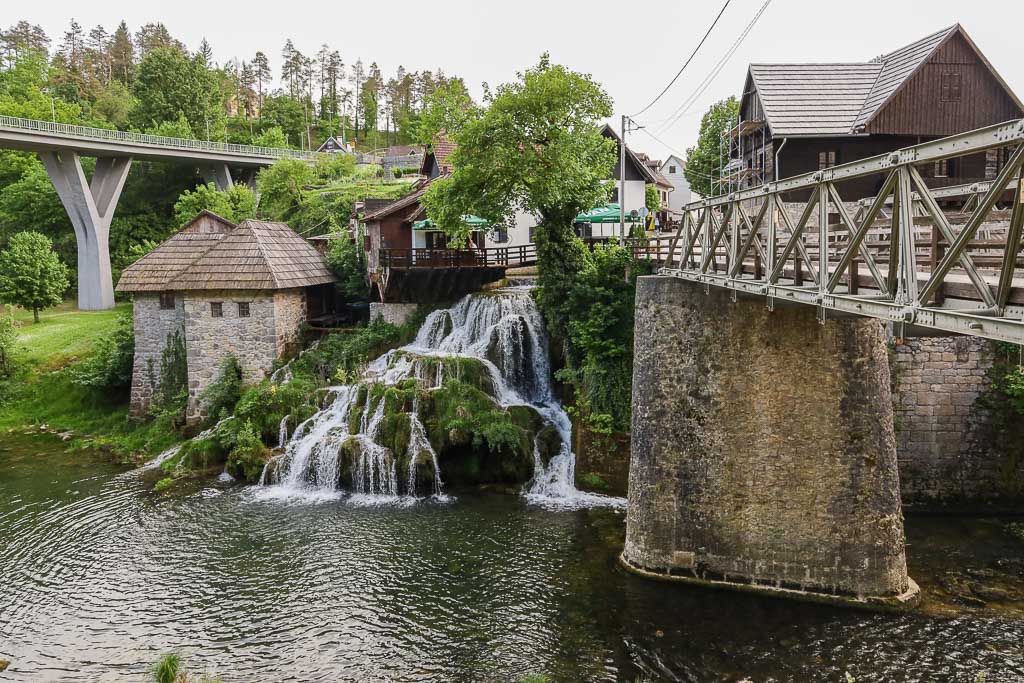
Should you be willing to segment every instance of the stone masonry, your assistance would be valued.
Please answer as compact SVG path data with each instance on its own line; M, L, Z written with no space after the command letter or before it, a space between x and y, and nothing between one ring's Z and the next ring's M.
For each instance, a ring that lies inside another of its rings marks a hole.
M893 599L915 591L906 569L886 340L882 324L869 320L817 322L813 308L766 310L763 300L731 302L727 292L665 277L642 277L637 287L632 446L624 561L633 568L695 580L771 590L794 589L830 596Z
M274 362L290 344L297 343L300 325L305 319L305 298L302 291L268 293L239 290L219 291L188 292L184 306L189 386L188 421L193 422L205 418L200 394L217 378L223 360L230 354L238 359L246 383L257 383L269 373ZM214 301L222 304L223 317L216 318L211 315L211 305ZM249 305L249 317L239 316L239 303Z
M184 299L176 296L174 309L160 309L160 299L158 294L139 294L134 296L134 318L135 352L130 404L132 415L141 416L148 412L153 395L159 384L159 378L162 355L170 336L177 331L183 331L184 309Z
M192 423L205 417L201 403L201 394L217 377L222 361L231 353L237 358L242 368L244 382L256 383L268 374L277 358L296 349L301 324L306 320L306 303L304 291L299 289L273 292L226 290L195 291L175 294L175 309L162 310L159 306L159 295L136 295L134 304L136 346L131 405L132 413L140 416L148 411L153 393L159 386L160 362L164 350L174 332L180 330L184 335L188 368L188 420ZM221 304L223 317L212 317L212 305L216 302ZM239 316L239 304L249 304L249 317Z
M994 506L1010 508L1021 503L1024 478L1024 464L997 446L990 413L979 399L991 388L988 373L994 359L991 342L967 337L947 338L913 338L895 346L891 358L894 389L893 393L901 487L904 505L931 508Z

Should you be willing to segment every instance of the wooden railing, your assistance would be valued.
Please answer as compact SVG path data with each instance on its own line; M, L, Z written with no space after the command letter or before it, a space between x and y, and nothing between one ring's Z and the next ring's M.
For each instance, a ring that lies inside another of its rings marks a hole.
M536 245L532 243L523 245L506 247L459 249L400 249L384 248L379 251L379 262L381 267L391 269L426 268L519 267L536 264Z

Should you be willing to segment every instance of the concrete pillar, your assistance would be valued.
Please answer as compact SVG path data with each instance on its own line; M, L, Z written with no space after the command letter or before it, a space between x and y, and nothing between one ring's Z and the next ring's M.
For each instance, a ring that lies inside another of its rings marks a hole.
M79 155L72 151L55 152L40 152L40 157L70 218L76 234L78 271L78 303L81 310L98 310L114 308L114 297L109 254L109 226L131 164L131 157L98 157L91 181L87 181Z
M230 169L226 163L218 163L201 167L200 171L206 184L214 183L217 189L221 191L225 191L231 188L234 184Z
M670 277L641 277L637 290L632 445L624 564L635 571L663 578L805 598L898 608L914 603L918 588L907 576L885 334L877 320L845 320L819 324L811 306L767 311L763 299L731 301L728 293Z

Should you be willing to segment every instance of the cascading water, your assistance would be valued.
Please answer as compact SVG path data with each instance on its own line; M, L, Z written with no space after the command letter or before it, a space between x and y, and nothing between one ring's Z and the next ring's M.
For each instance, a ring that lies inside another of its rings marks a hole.
M410 464L403 482L398 476L398 455L379 441L386 399L381 398L372 406L366 387L377 385L394 386L414 377L428 392L442 387L446 374L459 366L452 359L471 359L481 364L490 380L493 399L500 407L529 406L557 433L560 443L557 454L544 464L538 437L534 447L534 477L523 492L530 501L548 506L571 507L626 504L622 499L576 491L573 481L575 458L571 450L571 422L553 392L546 331L542 318L527 287L520 286L467 296L449 309L434 311L427 317L412 344L384 354L370 364L359 383L330 388L333 397L328 406L297 426L289 440L286 421L282 421L280 439L284 452L266 465L260 484L279 489L282 493L323 494L337 491L343 478L341 452L351 451L351 492L365 502L408 501L419 493L418 470L432 473L432 496L443 499L443 487L438 458L421 419L419 400L414 398L407 414L409 435L404 455ZM356 420L352 410L362 403L361 415Z

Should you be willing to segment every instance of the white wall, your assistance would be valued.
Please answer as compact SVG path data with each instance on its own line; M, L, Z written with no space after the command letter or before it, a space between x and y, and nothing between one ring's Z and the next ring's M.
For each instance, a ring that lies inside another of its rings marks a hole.
M518 211L514 217L512 224L508 229L508 240L504 242L498 242L494 240L494 232L488 231L485 235L485 247L489 249L493 248L514 247L531 243L530 234L530 229L534 227L539 223L539 219L524 211Z
M692 193L689 184L684 175L684 163L676 157L672 156L662 166L660 170L662 175L673 185L674 189L669 196L668 208L670 212L678 217L682 212L684 206L693 201ZM675 173L670 173L670 168L675 167Z

